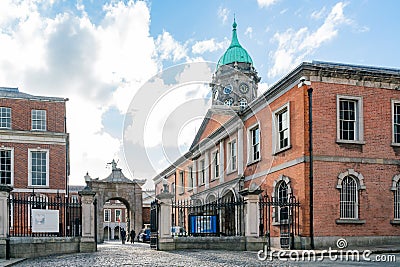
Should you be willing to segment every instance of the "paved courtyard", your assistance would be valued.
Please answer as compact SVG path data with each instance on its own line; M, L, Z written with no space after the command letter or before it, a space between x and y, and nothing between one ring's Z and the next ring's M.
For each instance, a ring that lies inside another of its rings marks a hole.
M332 261L325 257L323 261L315 262L285 261L280 261L276 259L272 261L262 261L258 259L256 252L245 252L194 250L185 250L169 252L151 250L148 244L137 243L124 245L114 242L109 242L98 246L98 252L92 253L83 253L46 257L26 260L14 266L41 266L45 267L74 266L87 266L91 267L100 266L193 266L197 267L204 266L210 267L215 266L336 266L340 265L345 266L399 266L400 258L400 254L393 254L396 258L396 262L361 262L348 262ZM372 255L371 259L375 260L377 255Z

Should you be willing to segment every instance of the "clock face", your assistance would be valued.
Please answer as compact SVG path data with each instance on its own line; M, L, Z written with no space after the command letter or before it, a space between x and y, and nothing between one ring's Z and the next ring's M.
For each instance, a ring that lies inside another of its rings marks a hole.
M232 86L230 85L226 85L228 86L225 86L223 91L225 95L226 94L230 94L232 91Z
M245 83L241 83L239 89L242 93L247 93L249 89L249 86Z
M224 105L228 106L232 106L233 102L233 98L229 98L224 101Z

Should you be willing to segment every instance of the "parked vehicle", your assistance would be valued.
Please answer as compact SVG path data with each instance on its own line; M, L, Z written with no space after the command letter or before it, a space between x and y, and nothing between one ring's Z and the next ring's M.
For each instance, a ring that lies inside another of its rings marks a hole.
M150 242L150 229L142 229L139 234L138 237L138 241L141 242Z
M186 236L186 230L182 227L178 226L175 226L171 227L171 235L174 236Z

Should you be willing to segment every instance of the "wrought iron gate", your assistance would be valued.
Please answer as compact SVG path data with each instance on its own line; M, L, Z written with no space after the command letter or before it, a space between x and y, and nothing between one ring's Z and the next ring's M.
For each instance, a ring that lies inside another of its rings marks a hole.
M150 216L150 233L151 231L150 240L150 245L151 249L155 249L158 250L159 228L159 212L160 206L157 199L151 203Z
M269 251L271 247L271 224L279 224L279 235L281 248L294 249L294 237L299 234L299 212L300 202L291 194L286 198L270 197L266 195L260 199L260 221L259 225L260 231L260 236L265 237L265 246Z

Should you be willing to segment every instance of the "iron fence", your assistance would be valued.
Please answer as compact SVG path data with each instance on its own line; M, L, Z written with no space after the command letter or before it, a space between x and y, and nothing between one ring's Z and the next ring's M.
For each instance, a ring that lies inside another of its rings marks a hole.
M171 235L176 236L244 236L244 213L245 201L241 198L237 199L219 199L215 201L200 205L192 200L185 200L174 202L172 206L172 224Z
M82 216L80 199L75 197L65 197L58 194L54 195L35 194L34 192L30 194L22 193L11 193L8 200L9 210L9 230L10 236L20 237L27 236L58 236L62 237L69 236L81 236L81 228ZM45 218L33 218L33 214L36 210L53 210L58 212L54 213L58 218L58 232L53 231L46 231L45 227L39 231L33 231L32 227L33 223L44 224L45 222ZM41 220L35 222L32 220Z
M271 244L271 225L275 225L279 228L276 236L280 238L280 244L281 248L294 248L294 236L299 235L300 229L299 213L300 203L291 193L286 197L271 197L267 195L262 196L259 203L260 215L259 230L260 236L266 237L266 246L269 251Z

